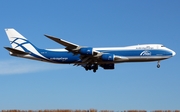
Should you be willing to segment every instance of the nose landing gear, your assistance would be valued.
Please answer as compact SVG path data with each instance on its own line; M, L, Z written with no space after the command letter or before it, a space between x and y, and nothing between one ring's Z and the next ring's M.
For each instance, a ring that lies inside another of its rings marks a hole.
M158 61L157 68L160 68L160 61Z

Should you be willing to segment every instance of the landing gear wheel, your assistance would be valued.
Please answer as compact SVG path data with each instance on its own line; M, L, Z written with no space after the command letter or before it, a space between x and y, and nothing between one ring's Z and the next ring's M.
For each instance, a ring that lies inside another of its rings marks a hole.
M93 72L95 73L98 69L98 65L96 64L94 64L92 68L93 68Z
M89 68L85 67L85 70L88 71L88 69Z
M158 63L157 68L160 68L160 64L159 65Z
M96 69L93 69L94 74L96 71Z
M91 68L92 70L91 65L87 65L84 67L86 71L91 70Z

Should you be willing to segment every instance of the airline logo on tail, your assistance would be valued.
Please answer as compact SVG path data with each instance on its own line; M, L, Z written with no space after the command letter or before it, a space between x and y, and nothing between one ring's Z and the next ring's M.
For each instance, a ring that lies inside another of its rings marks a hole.
M16 30L12 29L5 29L6 32L12 47L14 49L25 52L30 52L32 56L41 58L46 59L47 59L47 58L40 54L38 50L40 50L36 47L23 36L18 32Z
M16 37L11 37L16 39L12 40L14 41L10 41L13 48L16 49L27 52L28 50L22 45L29 44L29 42L27 40Z

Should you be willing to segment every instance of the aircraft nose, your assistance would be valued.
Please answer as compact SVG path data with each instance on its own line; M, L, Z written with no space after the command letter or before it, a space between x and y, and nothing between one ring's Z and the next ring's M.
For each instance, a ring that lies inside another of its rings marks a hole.
M176 54L176 52L172 51L172 56L175 56Z

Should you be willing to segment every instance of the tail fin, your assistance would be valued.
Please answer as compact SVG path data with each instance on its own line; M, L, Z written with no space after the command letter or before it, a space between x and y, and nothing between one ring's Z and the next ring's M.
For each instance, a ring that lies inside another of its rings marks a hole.
M13 49L20 50L18 51L28 52L32 50L37 49L34 45L30 43L27 39L14 29L12 28L8 29L5 29L7 35L9 39L11 45Z

